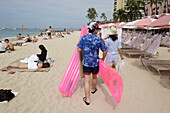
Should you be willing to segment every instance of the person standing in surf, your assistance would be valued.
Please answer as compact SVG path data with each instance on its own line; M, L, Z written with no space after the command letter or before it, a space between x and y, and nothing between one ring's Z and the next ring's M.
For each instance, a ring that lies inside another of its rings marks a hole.
M103 57L102 60L104 60L107 53L107 48L104 42L101 38L97 36L98 30L99 28L97 23L95 22L91 22L89 25L88 30L89 28L89 34L85 35L86 36L81 37L81 39L77 46L78 48L78 52L83 51L83 73L85 76L85 95L86 95L83 99L86 105L90 105L90 77L91 73L93 75L92 84L92 88L91 93L94 94L97 90L96 86L97 84L97 75L99 71L99 50L100 48L103 53Z

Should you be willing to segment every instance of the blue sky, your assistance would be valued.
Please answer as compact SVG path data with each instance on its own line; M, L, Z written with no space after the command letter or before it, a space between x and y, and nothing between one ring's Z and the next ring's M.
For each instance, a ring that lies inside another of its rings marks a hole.
M81 28L83 24L85 24L89 21L86 17L88 8L94 7L99 15L98 19L98 20L102 20L99 18L101 14L101 13L105 13L108 18L108 19L112 19L113 7L113 0L0 0L0 27L9 28L16 28L21 27L21 24L28 28L45 28L51 25L51 26L56 28L60 26L60 27L75 28Z

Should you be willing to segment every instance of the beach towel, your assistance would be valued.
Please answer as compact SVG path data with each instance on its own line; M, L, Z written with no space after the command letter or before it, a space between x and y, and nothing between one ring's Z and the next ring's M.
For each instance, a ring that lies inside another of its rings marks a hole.
M7 71L20 72L47 72L51 69L50 68L52 65L54 61L54 59L48 58L47 57L47 62L48 60L51 66L47 68L42 68L38 70L34 69L22 69L11 67L7 68L7 67L2 68L1 71ZM17 60L11 63L20 63L21 60L25 60L24 59L21 59ZM52 60L49 60L50 59Z

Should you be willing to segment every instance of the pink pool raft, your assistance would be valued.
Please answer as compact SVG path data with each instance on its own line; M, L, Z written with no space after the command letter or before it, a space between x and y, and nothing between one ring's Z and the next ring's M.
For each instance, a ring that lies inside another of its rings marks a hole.
M123 82L121 76L114 70L106 64L101 60L99 62L99 68L100 66L99 73L99 74L102 79L105 83L109 89L109 90L114 98L115 98L117 102L116 105L118 105L120 103L123 92ZM76 85L79 78L79 54L76 47L75 51L74 52L72 57L68 66L61 82L59 86L59 91L65 96L71 97L74 91ZM88 34L88 30L84 24L81 30L81 33L80 38L85 35Z

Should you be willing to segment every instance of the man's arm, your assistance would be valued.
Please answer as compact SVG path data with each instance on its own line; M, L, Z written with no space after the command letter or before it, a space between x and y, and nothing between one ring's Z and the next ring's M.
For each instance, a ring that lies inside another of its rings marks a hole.
M102 60L104 61L107 54L107 51L109 50L107 50L103 52L103 56Z

